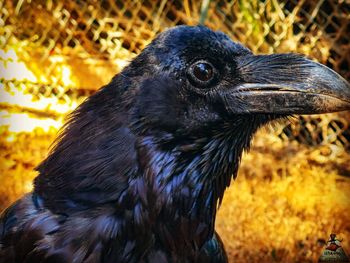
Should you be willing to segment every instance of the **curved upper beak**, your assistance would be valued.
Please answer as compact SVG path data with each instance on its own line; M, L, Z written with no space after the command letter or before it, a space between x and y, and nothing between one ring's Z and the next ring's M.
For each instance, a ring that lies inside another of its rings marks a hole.
M238 113L254 113L295 114L306 114L323 113L350 110L350 84L336 72L321 64L310 60L302 56L293 54L277 54L273 55L249 55L240 59L237 63L238 71L240 75L241 82L226 93L225 97L231 112ZM239 105L237 108L233 105Z

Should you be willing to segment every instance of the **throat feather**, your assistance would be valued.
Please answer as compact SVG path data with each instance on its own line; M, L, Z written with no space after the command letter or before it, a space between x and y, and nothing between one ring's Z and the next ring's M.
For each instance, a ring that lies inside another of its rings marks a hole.
M250 139L240 137L236 137L232 130L225 130L210 137L194 138L185 142L168 142L161 144L150 136L144 137L140 142L139 151L138 155L142 157L144 161L142 167L143 175L150 189L164 202L163 205L168 209L183 210L182 213L194 213L198 215L199 211L208 210L215 214L217 204L221 202L225 190L229 185L232 177L236 176L241 156L244 149L248 148ZM168 145L177 145L174 147L168 147Z

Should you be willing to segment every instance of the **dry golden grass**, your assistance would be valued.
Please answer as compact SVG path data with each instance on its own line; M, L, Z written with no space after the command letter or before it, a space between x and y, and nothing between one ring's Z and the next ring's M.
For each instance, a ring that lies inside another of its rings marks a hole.
M2 73L1 79L23 81L20 85L27 88L38 101L27 100L15 91L14 96L23 99L15 106L5 101L0 110L16 109L21 112L25 103L31 112L48 112L56 116L74 108L77 101L75 88L87 90L95 89L106 83L160 31L176 24L197 25L201 1L150 1L147 5L140 1L114 1L110 0L101 5L98 1L49 1L41 6L33 1L20 1L16 4L12 1L0 2L0 21L3 25L0 29L0 68L10 68ZM227 191L217 218L217 229L224 241L231 262L303 262L316 261L330 233L335 232L343 241L344 249L350 254L350 153L345 151L333 138L340 136L341 128L329 134L329 122L320 120L318 132L322 134L324 146L309 148L296 143L284 143L275 137L260 132L250 153L244 156L238 178ZM221 30L250 48L256 53L291 52L300 52L330 66L349 80L349 43L347 5L344 1L255 1L211 1L206 22L211 28ZM11 133L4 127L0 115L0 211L23 194L31 190L31 181L36 175L34 168L47 154L49 146L55 138L57 130L45 131L39 128L32 132ZM59 99L67 109L61 107L51 108L51 102L44 99ZM20 129L28 129L28 123L20 123ZM125 4L123 8L116 6L120 2ZM66 94L71 87L73 92Z
M42 129L38 128L32 133L14 133L8 132L4 126L0 126L0 182L1 180L0 188L0 211L18 198L24 193L30 191L32 188L32 179L38 174L33 170L45 156L51 143L54 139L55 133L45 133Z
M343 246L346 251L350 251L350 194L349 190L350 182L350 156L340 147L325 146L314 148L310 148L294 143L287 144L280 141L273 136L269 136L262 132L255 139L251 152L244 156L238 178L226 192L224 200L217 217L217 229L223 239L231 262L313 262L318 258L330 233L335 232L339 238L343 238ZM0 159L0 210L31 189L31 181L37 173L32 170L46 155L49 147L56 135L56 130L45 132L39 128L31 133L10 133L2 126L0 141L1 148Z
M339 238L343 238L343 246L346 251L350 251L350 194L349 190L350 182L350 155L341 148L328 146L309 148L296 144L284 144L266 136L262 136L257 139L251 152L243 158L239 176L226 193L223 204L219 212L217 222L217 229L223 239L232 262L316 262L330 233L335 232Z

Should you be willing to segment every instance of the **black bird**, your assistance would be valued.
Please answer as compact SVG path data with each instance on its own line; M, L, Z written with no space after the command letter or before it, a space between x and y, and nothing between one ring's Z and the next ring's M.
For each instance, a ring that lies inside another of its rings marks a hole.
M341 76L323 65L294 54L255 55L241 44L233 42L224 33L212 31L202 26L179 26L163 32L113 80L88 99L74 111L51 153L38 167L39 174L34 183L34 190L5 210L0 220L0 262L227 262L223 245L214 229L216 210L231 179L236 176L242 151L248 148L254 132L261 126L273 120L295 114L323 113L350 109L350 86Z

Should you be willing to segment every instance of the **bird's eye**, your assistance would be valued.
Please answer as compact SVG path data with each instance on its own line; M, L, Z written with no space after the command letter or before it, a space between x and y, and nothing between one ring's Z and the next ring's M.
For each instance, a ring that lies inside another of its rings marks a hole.
M214 77L214 75L215 71L213 67L210 63L203 61L198 61L190 67L190 77L196 82L200 84L205 84L212 80Z
M198 79L201 81L206 82L210 80L213 76L213 69L211 65L207 63L201 62L196 64L193 67L193 75Z

